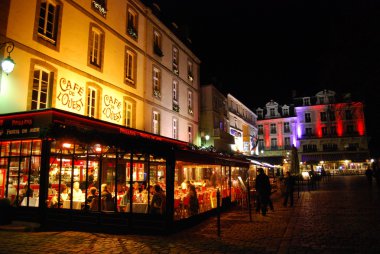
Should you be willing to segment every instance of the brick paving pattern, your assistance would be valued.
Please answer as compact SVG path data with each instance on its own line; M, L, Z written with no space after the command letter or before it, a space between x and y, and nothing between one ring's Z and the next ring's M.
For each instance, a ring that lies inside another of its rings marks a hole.
M375 182L370 189L365 176L335 176L330 181L321 183L317 190L309 191L305 188L300 194L300 198L295 192L295 204L294 208L282 207L280 193L274 193L273 198L275 211L269 211L266 217L256 213L252 210L252 222L247 209L236 208L221 215L221 236L217 234L217 218L211 218L189 229L167 236L160 236L118 235L70 231L44 232L22 232L4 227L0 227L0 253L89 253L93 254L102 253L218 253L348 253L380 253L380 203L379 197L380 191Z

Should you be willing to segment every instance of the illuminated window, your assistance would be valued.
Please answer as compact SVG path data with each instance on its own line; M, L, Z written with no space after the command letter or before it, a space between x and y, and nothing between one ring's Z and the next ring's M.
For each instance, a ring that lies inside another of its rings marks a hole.
M155 134L160 134L160 113L156 111L153 111L153 115L152 132Z
M154 67L153 68L153 96L155 96L157 98L161 98L161 72L158 68Z
M127 34L135 39L137 39L138 35L138 15L136 11L130 7L128 7L127 14Z
M162 47L162 41L161 43L162 38L160 33L156 30L154 30L153 35L153 52L157 55L161 57L163 56Z
M192 125L188 125L188 142L191 143L193 142L193 129Z
M125 58L125 79L126 83L135 86L136 72L137 60L136 53L133 51L129 49L126 49Z
M127 127L133 127L132 122L133 124L133 104L129 101L125 101L125 110L124 125Z
M39 9L39 16L35 25L36 32L34 36L34 39L44 44L49 47L54 47L58 46L58 42L59 30L62 8L58 1L54 0L39 0L37 4Z
M97 91L96 89L92 87L88 87L87 90L87 110L86 115L90 117L96 117L97 99Z
M193 64L189 59L187 67L188 73L188 79L191 81L193 81L194 76L193 75Z
M93 24L92 23L90 28L89 45L89 62L90 66L94 67L100 70L101 70L103 60L104 44L104 33L100 28Z
M33 74L32 97L31 104L31 110L43 109L48 107L48 102L50 86L49 83L51 79L50 76L50 72L45 69L36 66L34 71Z
M188 90L188 101L187 99L188 103L188 113L192 115L193 113L193 96L192 91Z
M179 67L178 69L179 63L178 48L177 48L174 46L173 45L172 58L173 72L177 75L179 75Z
M178 120L175 118L173 118L172 126L173 134L173 139L178 139L178 126L177 126L178 124Z
M173 80L172 86L173 98L173 110L177 112L179 112L178 94L178 82L177 80Z

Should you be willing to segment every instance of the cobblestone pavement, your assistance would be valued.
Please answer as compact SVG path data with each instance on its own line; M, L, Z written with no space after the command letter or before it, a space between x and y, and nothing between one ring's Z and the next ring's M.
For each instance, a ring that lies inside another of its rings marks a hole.
M373 188L369 188L365 176L338 176L325 183L321 183L319 188L314 191L305 191L295 194L295 204L294 208L282 207L280 193L275 193L273 198L275 211L271 211L265 216L252 212L251 220L247 209L238 208L222 214L221 219L221 231L220 238L217 233L217 218L211 218L192 228L167 236L118 235L70 231L54 232L20 232L0 230L0 253L158 253L326 253L380 253L380 205L379 198L380 190L374 182Z

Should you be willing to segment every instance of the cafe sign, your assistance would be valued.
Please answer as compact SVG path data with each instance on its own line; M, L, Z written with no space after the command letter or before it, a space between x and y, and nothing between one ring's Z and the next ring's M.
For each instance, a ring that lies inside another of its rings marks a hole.
M66 78L61 78L59 82L60 92L58 93L57 100L61 102L63 107L76 111L81 112L82 108L84 107L83 96L84 92L84 88L76 83L73 83L69 80L64 79Z

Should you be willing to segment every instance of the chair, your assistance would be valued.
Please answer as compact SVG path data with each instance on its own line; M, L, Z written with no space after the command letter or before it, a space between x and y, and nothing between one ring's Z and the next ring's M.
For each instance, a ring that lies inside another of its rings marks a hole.
M94 197L89 205L89 207L90 211L98 211L99 209L99 197Z
M204 206L203 208L204 204L204 193L200 193L202 194L198 194L199 211L199 212L203 212L204 210Z
M102 211L114 211L114 204L112 200L113 199L107 199L106 197L102 197L101 200L101 205Z
M181 218L187 218L189 213L190 198L189 196L185 196L183 199L181 211Z
M181 207L180 200L181 199L177 198L175 199L174 200L174 219L178 219L177 220L181 218Z

